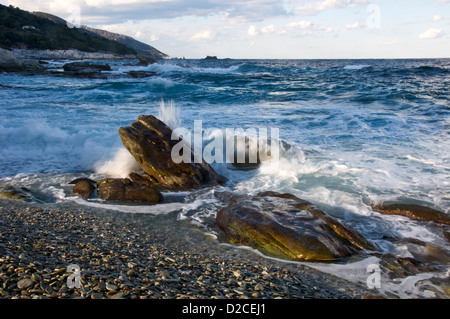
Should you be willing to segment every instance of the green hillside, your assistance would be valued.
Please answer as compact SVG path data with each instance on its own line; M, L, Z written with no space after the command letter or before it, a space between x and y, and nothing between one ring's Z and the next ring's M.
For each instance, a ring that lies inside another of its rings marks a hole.
M17 8L0 5L0 47L11 50L16 48L25 49L54 50L63 50L74 49L86 52L93 52L112 53L120 55L132 54L136 54L135 50L118 42L101 37L81 32L76 28L69 28L66 24L56 23L48 19Z

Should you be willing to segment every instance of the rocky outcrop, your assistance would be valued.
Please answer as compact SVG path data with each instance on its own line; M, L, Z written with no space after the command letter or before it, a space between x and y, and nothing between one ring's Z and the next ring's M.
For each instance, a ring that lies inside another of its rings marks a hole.
M116 179L109 178L98 181L98 191L99 197L105 200L120 201L128 201L144 203L157 203L162 201L163 197L161 193L154 187L148 184L138 182L134 182L128 178L122 179Z
M94 64L87 62L71 62L73 63L68 63L63 66L64 71L64 75L67 76L79 78L106 78L102 73L102 71L111 71L111 67L107 64Z
M374 250L373 246L360 233L345 226L311 203L300 199L290 194L281 194L273 192L267 192L252 196L234 196L229 205L219 211L216 217L216 223L223 232L228 242L237 245L244 245L252 247L267 255L279 258L303 261L331 261L355 254L359 250Z
M180 139L172 140L172 130L164 123L155 117L140 115L136 122L132 123L130 127L123 127L118 130L123 143L126 148L133 156L141 168L145 173L147 179L160 189L181 190L187 190L197 188L203 186L216 185L224 180L203 160L199 163L192 162L188 163L183 162L179 163L174 162L171 155L173 146L183 141ZM191 147L187 145L183 148L190 152L189 156L193 159L195 155Z
M408 217L412 219L423 221L430 221L442 224L450 225L450 216L445 213L431 208L413 204L392 204L390 205L384 205L374 206L373 210L382 214L389 215L398 215Z
M20 59L15 56L12 51L6 50L0 48L0 72L29 72L33 73L40 72L46 69L36 61L34 60Z

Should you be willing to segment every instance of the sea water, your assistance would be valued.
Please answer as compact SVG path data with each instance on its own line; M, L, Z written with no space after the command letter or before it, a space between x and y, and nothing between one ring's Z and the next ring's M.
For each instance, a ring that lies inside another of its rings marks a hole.
M372 211L371 206L385 202L400 202L420 204L450 213L450 59L422 60L173 60L163 61L147 66L130 66L136 61L101 61L111 65L113 71L104 73L108 79L80 79L43 75L29 76L16 74L0 75L0 186L7 185L27 189L31 200L43 203L72 203L81 207L86 205L117 210L125 213L176 214L176 221L189 220L213 236L217 234L213 219L218 210L227 204L223 193L254 194L263 191L288 192L318 205L335 217L364 234L381 252L406 257L414 256L411 246L386 240L387 237L413 238L448 249L448 245L439 227L398 216L384 216ZM173 128L181 126L193 130L194 121L202 121L204 144L215 137L218 131L228 128L277 128L281 142L279 166L264 162L257 170L241 171L226 163L212 163L213 168L229 180L225 185L191 192L165 193L166 201L157 205L114 205L97 199L83 200L72 194L70 181L79 177L89 177L97 180L106 177L124 177L140 168L123 146L118 133L119 127L128 126L141 114L155 115ZM345 269L365 269L367 260L347 265L311 265L319 269L345 277ZM403 297L420 280L427 279L425 275L391 289ZM132 70L155 72L159 75L138 79L129 78L126 73ZM64 61L50 61L54 72L61 71ZM350 277L358 281L365 275Z

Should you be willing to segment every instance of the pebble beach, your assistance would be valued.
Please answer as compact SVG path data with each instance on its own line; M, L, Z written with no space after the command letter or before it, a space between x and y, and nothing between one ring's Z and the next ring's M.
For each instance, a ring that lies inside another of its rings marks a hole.
M187 221L176 221L174 216L153 216L142 214L130 214L98 208L43 205L5 200L0 202L0 298L8 299L231 299L365 299L371 292L365 287L316 270L300 264L284 263L280 261L264 258L250 251L220 244L217 239L207 235L203 230ZM67 270L70 265L78 265L80 272L78 288L68 284L72 273Z

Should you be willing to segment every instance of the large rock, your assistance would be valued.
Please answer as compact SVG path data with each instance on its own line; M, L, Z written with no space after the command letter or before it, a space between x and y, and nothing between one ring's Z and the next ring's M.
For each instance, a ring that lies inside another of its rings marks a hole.
M343 225L313 204L298 198L290 194L281 194L273 192L267 192L252 196L239 196L233 197L229 206L219 211L216 217L216 222L218 226L224 233L229 242L236 245L244 245L252 247L267 255L279 258L303 261L331 261L354 254L360 249L374 250L373 246L359 233Z
M71 62L73 63L68 63L63 66L64 72L64 76L79 78L97 78L106 79L106 76L102 74L102 71L110 71L111 67L107 64L94 64L87 62Z
M156 189L152 186L144 183L134 182L127 178L119 179L107 178L97 182L98 186L98 191L99 197L106 200L119 201L128 201L144 203L155 203L160 202L163 198L162 194Z
M44 71L46 67L44 67L34 60L22 59L16 58L13 52L0 48L0 72L25 72L38 73Z
M74 184L73 190L73 193L80 195L82 198L87 199L94 193L96 186L96 182L88 178L78 178L68 183L70 184Z
M423 221L432 221L438 223L450 225L450 216L447 214L428 207L412 204L393 204L389 205L384 205L374 206L373 209L378 212L382 214L391 215L399 215L408 217L412 219Z
M215 185L219 183L223 180L206 162L196 163L192 160L191 163L175 163L171 157L172 148L182 140L177 139L172 141L172 130L164 123L155 117L140 115L136 122L132 123L130 127L123 127L118 130L123 143L127 150L131 153L147 176L147 179L153 181L156 186L162 189L181 190L187 190L208 185ZM189 147L185 147L190 153L191 158L194 158L194 151Z

